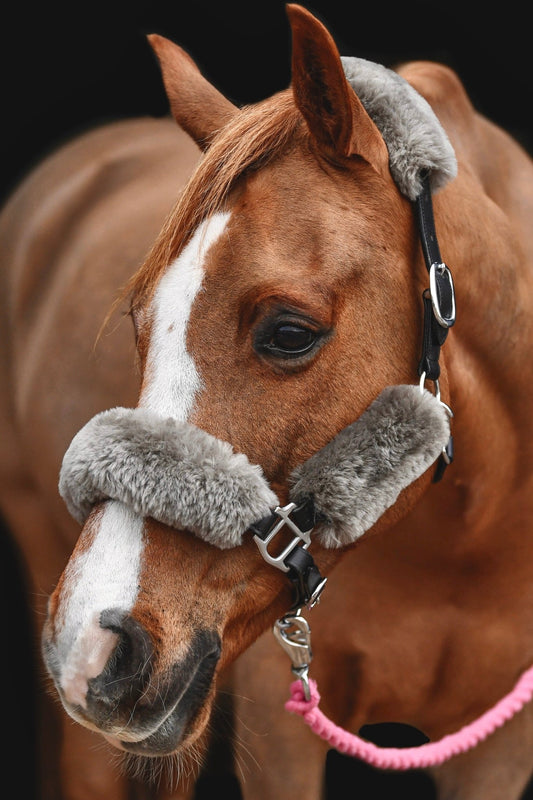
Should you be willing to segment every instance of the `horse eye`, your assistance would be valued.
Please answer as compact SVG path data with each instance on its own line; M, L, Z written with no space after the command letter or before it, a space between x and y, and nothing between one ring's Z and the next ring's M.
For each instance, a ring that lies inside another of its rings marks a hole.
M315 353L330 337L331 332L309 317L297 314L288 310L279 310L265 319L256 328L253 338L253 346L257 353L272 360L283 361L286 368L304 366ZM292 359L293 365L288 364Z
M296 320L287 319L283 320L278 320L266 326L262 326L254 338L254 346L257 351L265 355L286 360L299 358L311 353L317 346L321 338L321 332L316 330L309 326Z
M293 324L284 323L276 327L272 334L269 344L269 349L277 351L281 354L294 355L300 355L309 351L315 343L317 336L315 332L307 328Z

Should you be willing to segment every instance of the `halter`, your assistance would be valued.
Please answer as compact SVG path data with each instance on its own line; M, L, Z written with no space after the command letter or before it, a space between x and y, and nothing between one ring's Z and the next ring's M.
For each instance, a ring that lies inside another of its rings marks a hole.
M386 387L360 417L291 474L290 504L280 507L259 466L250 464L244 454L234 452L230 445L188 423L171 418L164 419L148 409L112 409L96 415L76 434L63 459L58 489L73 516L82 524L95 504L106 499L118 499L143 516L149 516L172 527L190 530L213 545L224 548L240 545L243 535L251 533L266 562L284 572L294 587L291 610L274 624L274 635L291 658L293 672L298 678L286 709L301 714L314 731L342 751L364 758L380 759L371 746L333 725L317 708L319 697L314 682L308 678L312 658L309 623L301 614L304 605L311 609L319 600L326 583L308 550L312 535L326 547L339 547L358 540L396 500L400 492L425 472L437 460L433 481L438 481L454 456L449 426L452 410L439 398L439 350L456 318L453 282L448 267L441 263L433 217L429 179L424 175L421 195L416 204L422 246L431 284L424 292L424 336L419 367L420 385ZM288 527L293 537L274 555L276 537ZM426 380L434 381L435 395L425 389Z

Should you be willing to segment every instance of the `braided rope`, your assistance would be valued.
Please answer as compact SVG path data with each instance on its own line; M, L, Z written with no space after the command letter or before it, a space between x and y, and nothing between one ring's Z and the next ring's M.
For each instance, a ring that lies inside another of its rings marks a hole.
M315 680L309 679L310 701L305 700L302 684L299 679L291 684L291 698L284 704L287 711L301 715L313 732L329 743L334 748L344 754L358 758L371 765L380 769L407 770L439 765L456 755L463 753L473 748L520 711L533 698L533 666L521 675L513 689L490 709L455 733L447 735L438 741L408 748L382 748L357 736L341 728L328 719L318 707L320 697Z

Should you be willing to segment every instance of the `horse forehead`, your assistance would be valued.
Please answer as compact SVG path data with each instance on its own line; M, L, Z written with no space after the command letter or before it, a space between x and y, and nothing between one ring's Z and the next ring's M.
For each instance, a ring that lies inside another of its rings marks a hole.
M246 283L255 277L249 266L261 268L267 277L270 270L286 273L287 266L296 271L307 271L322 267L322 281L335 280L338 269L343 270L344 257L351 256L351 264L363 264L367 256L379 250L403 249L412 223L410 206L400 194L392 181L385 181L367 165L359 162L343 169L319 162L314 156L296 151L253 173L241 185L233 198L225 242L206 264L206 273L232 271Z
M248 176L234 190L224 209L203 220L179 255L160 276L152 304L151 348L159 352L173 344L173 358L183 363L182 375L191 375L190 400L200 387L194 373L188 330L198 305L205 313L218 295L243 296L269 280L305 279L311 273L316 278L319 269L322 286L345 278L347 269L370 262L376 250L393 249L393 240L401 240L402 204L395 189L368 171L370 167L363 165L360 170L340 170L320 164L314 156L297 149ZM186 418L192 406L188 401L181 417Z
M347 208L346 201L353 187L348 177L321 168L316 159L295 154L281 159L250 175L237 193L232 209L232 229L253 229L267 234L274 240L284 241L287 231L300 229L306 237L318 222L324 224Z

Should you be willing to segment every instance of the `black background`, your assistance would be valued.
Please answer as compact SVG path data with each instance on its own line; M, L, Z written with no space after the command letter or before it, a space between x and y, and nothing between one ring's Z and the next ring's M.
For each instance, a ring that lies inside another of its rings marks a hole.
M156 31L185 47L214 85L238 105L254 102L288 86L290 79L290 34L284 2L216 2L209 0L193 2L96 2L87 3L18 3L1 11L2 29L0 52L2 91L2 177L0 200L4 199L29 169L58 144L97 124L138 115L162 116L169 110L156 61L145 35ZM530 25L525 2L491 4L413 0L395 3L315 0L305 5L328 26L342 54L364 57L391 66L408 59L421 58L442 61L458 71L477 109L514 134L531 153L531 112ZM10 686L4 708L7 718L14 719L10 741L2 756L5 766L29 745L33 728L25 713L29 701L25 691L24 644L19 631L24 627L23 592L16 593L23 576L18 574L15 554L7 544L2 544L0 580L11 610L5 631L10 657L1 659ZM402 791L413 800L428 800L434 796L426 780L415 773L406 775L381 775L341 757L331 756L328 797L345 797L344 782L361 798L391 797ZM32 795L31 769L25 773L18 795L22 800ZM213 796L211 787L204 783L201 798ZM381 735L393 736L392 728Z
M236 104L252 103L286 87L290 81L290 33L283 1L252 2L202 0L183 2L96 0L90 3L18 3L4 11L0 51L2 83L3 191L4 195L34 162L54 146L82 130L105 121L137 115L163 115L168 108L156 62L145 36L154 31L174 40L191 53L207 77ZM457 1L407 0L403 2L315 0L306 6L325 23L333 35L342 55L355 55L390 65L412 58L440 60L457 69L478 109L511 131L530 149L531 85L529 20L526 16L526 4L514 0L495 5Z

